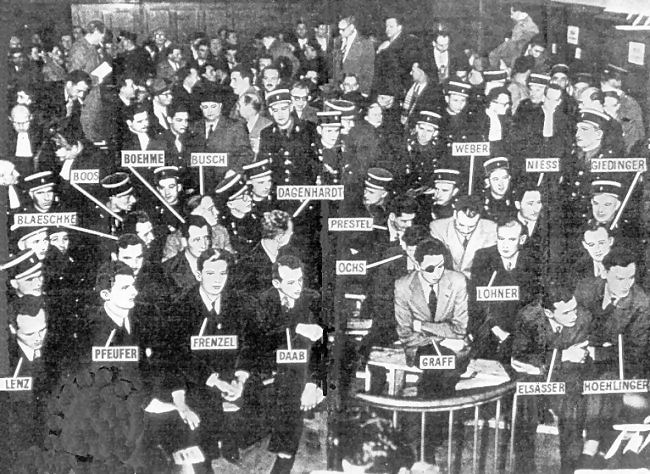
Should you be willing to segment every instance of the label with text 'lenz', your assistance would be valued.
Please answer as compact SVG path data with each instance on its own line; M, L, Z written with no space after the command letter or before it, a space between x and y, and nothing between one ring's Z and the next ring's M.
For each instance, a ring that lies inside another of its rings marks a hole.
M537 173L545 172L560 172L560 158L526 158L526 172L539 172Z
M70 171L70 182L74 184L95 184L99 183L99 169L76 169Z
M33 382L32 377L17 377L15 378L0 378L0 391L28 391L32 390Z
M647 171L646 158L599 158L591 160L591 172L643 172Z
M296 350L276 350L276 362L279 364L306 363L307 361L307 350L303 349Z
M139 359L139 348L136 346L110 346L106 347L102 346L92 346L92 362L137 362Z
M366 266L367 262L364 260L336 260L336 275L366 275L367 271Z
M477 301L519 301L519 286L481 286L476 288L476 295Z
M452 156L490 156L490 142L452 142Z
M63 213L40 213L18 214L14 214L14 225L18 227L21 226L48 226L71 225L77 225L77 212L65 212Z
M328 218L328 227L330 231L373 231L373 217L364 218Z
M648 379L626 379L622 380L599 380L583 381L583 394L599 394L622 393L643 393L648 392L649 384Z
M227 159L227 153L191 153L190 158L190 166L195 167L199 166L214 167L227 167L228 160Z
M238 336L234 335L215 335L211 336L191 336L191 350L234 350L238 348Z
M566 387L565 382L517 382L516 394L521 396L542 395L563 395L566 391Z
M140 151L136 150L121 150L121 167L157 167L164 166L165 162L165 152L161 150Z
M456 357L452 355L446 355L442 356L420 356L420 361L419 368L422 370L450 370L455 369L456 365Z

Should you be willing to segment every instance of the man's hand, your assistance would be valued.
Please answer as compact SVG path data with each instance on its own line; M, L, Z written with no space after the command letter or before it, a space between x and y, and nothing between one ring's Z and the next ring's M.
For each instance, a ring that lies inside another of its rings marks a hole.
M301 410L306 411L315 408L324 398L322 390L313 383L307 383L305 386L301 396Z
M541 375L541 370L535 366L511 358L511 365L514 370L519 373L524 373L532 375Z
M440 345L449 349L455 352L459 352L465 348L465 341L462 339L456 339L446 338L439 342Z
M212 373L206 381L206 385L213 388L216 388L222 392L231 393L233 392L233 388L230 384L223 380L218 377L220 376L216 373Z
M422 322L419 320L413 320L413 330L416 332L422 332Z
M566 349L562 350L562 361L566 361L576 363L585 363L588 353L588 349L587 347L589 343L588 341L584 341L581 343L575 344Z
M198 427L200 423L200 419L197 414L190 409L187 405L183 405L185 406L178 407L178 411L181 418L188 426L190 430L194 430Z
M238 379L234 379L230 385L230 390L222 392L222 397L227 401L232 402L240 398L241 398L243 391L244 387L244 383L243 383Z
M503 343L510 335L511 334L503 330L498 326L495 326L491 328L492 333L500 340L500 343Z

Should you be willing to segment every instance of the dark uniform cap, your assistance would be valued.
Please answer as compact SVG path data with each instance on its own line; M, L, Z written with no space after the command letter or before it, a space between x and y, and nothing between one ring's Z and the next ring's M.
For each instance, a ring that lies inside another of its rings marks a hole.
M31 226L21 226L17 227L13 226L11 228L12 234L11 236L17 243L21 241L25 240L38 234L42 232L47 232L49 228L45 227L40 227L36 228Z
M447 94L455 94L464 96L468 97L471 89L471 85L464 83L456 81L450 81L447 85Z
M568 76L570 71L568 66L566 64L562 63L557 63L551 67L550 74L552 76L559 73L563 74Z
M609 117L597 110L593 109L582 109L578 123L587 123L596 127L600 129L600 130L604 130L606 126L609 121Z
M50 188L54 186L53 174L52 171L42 171L25 177L23 180L24 184L28 191L37 191L43 189Z
M347 118L345 119L356 118L358 115L358 109L356 105L352 102L347 100L339 99L332 100L325 101L325 107L326 111L339 111L341 114L341 119Z
M124 38L129 40L135 43L137 40L137 34L133 33L129 31L121 30L118 35L118 38Z
M227 99L227 91L223 87L210 83L202 83L198 91L198 99L200 103L209 102L218 103L223 104Z
M254 180L264 178L272 174L270 167L270 162L269 158L249 164L245 165L242 168L245 173L248 180Z
M154 176L154 180L157 184L161 181L165 179L173 178L178 180L179 168L175 166L163 166L156 168L153 172Z
M42 297L38 297L33 295L25 295L25 296L18 298L10 304L9 312L15 315L25 315L33 317L37 315L43 308L43 301Z
M333 110L332 111L322 112L317 112L317 117L319 121L319 125L324 126L330 126L341 127L341 112Z
M601 194L607 194L612 195L616 197L620 200L622 196L623 191L621 183L616 181L604 180L596 180L591 183L591 191L592 195Z
M589 85L592 85L593 81L593 76L591 73L585 72L580 72L575 75L575 77L574 84L583 83L585 83Z
M291 102L291 95L289 89L277 89L268 93L266 97L267 106L270 107L275 104L285 102Z
M431 187L424 191L424 194L428 195L436 193L434 186L436 182L450 183L457 186L460 180L460 171L454 169L441 168L433 170L432 178Z
M172 86L172 82L170 80L163 78L155 78L150 88L153 97L154 96L159 95L167 91L171 91Z
M441 116L434 112L424 110L419 112L417 123L428 123L434 125L437 129L440 124Z
M490 71L485 71L482 73L484 78L486 82L504 80L508 79L507 78L507 72L504 70L488 70Z
M101 180L102 187L107 193L109 197L114 196L119 197L127 195L133 191L133 188L131 184L129 174L122 172L117 172L107 176Z
M30 249L26 249L13 256L10 256L9 260L2 265L0 269L8 271L9 275L11 279L22 279L32 275L41 270L42 264L38 259L34 251Z
M365 182L366 187L373 189L377 189L386 190L386 188L393 180L393 174L387 170L382 168L370 168L367 172L367 176Z
M628 70L620 66L619 66L609 63L603 70L604 73L611 73L628 74L629 72Z
M215 187L215 194L222 202L226 202L235 199L244 193L249 188L242 174L238 173L229 174Z
M549 75L533 73L531 74L530 74L528 82L530 83L537 84L548 85L550 82L551 77Z
M510 170L509 164L509 160L505 157L495 157L487 160L483 163L484 170L487 176L488 176L494 171L498 169L503 169Z

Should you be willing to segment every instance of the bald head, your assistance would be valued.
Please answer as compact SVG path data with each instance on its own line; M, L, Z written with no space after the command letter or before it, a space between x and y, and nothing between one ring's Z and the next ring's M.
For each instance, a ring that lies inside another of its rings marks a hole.
M28 131L31 119L31 114L28 108L24 105L19 104L15 106L11 109L10 119L16 132L24 132Z

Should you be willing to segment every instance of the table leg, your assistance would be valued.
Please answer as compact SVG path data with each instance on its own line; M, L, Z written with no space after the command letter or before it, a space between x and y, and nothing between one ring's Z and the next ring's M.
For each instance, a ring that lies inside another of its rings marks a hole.
M388 393L391 397L396 395L397 371L393 368L390 369L388 369L388 373L387 375L389 387L388 385Z
M448 467L448 471L447 469L448 474L451 474L452 470L452 456L453 422L453 410L450 410L449 413L448 439L448 462L447 460Z
M397 428L398 417L398 413L397 411L393 411L393 426L396 430Z
M515 461L514 447L515 439L515 431L517 408L517 396L516 391L513 397L513 402L511 420L510 444L509 449L509 471L514 473Z
M477 471L477 460L478 438L478 432L479 410L479 405L475 406L474 421L473 455L472 466L472 473L475 474Z
M370 392L371 384L371 372L369 368L368 364L366 364L365 369L365 374L364 384L365 392L368 393Z
M498 471L499 447L500 418L501 416L501 398L499 398L496 403L496 416L495 414L496 420L495 430L494 445L494 472L497 473Z
M425 462L425 457L424 453L425 449L425 442L426 416L426 412L422 412L421 415L421 437L420 450L421 448L420 460L421 462Z

